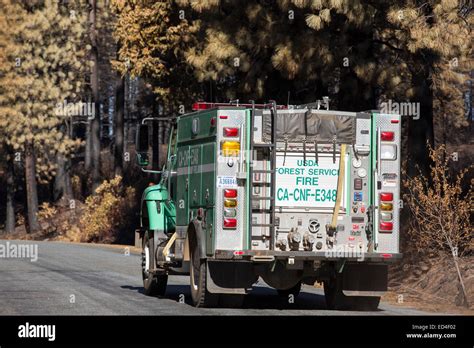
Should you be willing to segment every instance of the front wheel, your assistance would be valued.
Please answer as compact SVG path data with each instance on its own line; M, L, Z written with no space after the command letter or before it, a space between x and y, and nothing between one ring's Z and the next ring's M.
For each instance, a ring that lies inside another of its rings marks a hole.
M164 273L162 274L158 274L152 269L154 264L154 239L150 236L148 231L143 235L142 250L142 274L144 290L144 293L149 296L162 296L165 294L168 280L168 275Z

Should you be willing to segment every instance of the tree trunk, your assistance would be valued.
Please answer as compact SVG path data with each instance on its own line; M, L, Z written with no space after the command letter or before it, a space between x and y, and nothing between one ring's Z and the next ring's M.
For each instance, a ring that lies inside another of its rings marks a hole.
M100 138L98 138L102 141L105 139L109 139L110 133L110 110L109 89L105 88L101 91L99 88L99 95L103 96L102 97L101 102L99 105L102 107L101 119L100 120Z
M166 127L165 125L164 142L166 144L168 144L170 140L170 122L168 121L165 123Z
M6 212L5 233L13 233L15 228L15 223L14 202L15 188L14 175L13 154L11 154L10 158L7 163L6 184L6 189L7 193L6 198Z
M414 116L409 116L409 123L408 150L409 148L408 174L412 177L418 174L417 165L424 176L429 174L429 168L430 162L427 144L434 145L433 116L433 95L430 83L430 68L428 63L424 62L424 67L422 71L414 76L413 82L418 92L413 102L420 102L420 112L419 119L414 119Z
M95 116L91 123L91 156L92 180L93 192L100 184L100 111L99 88L98 66L99 62L96 23L96 0L89 0L90 7L91 7L89 16L90 28L90 37L92 49L91 50L91 59L93 64L91 71L91 84L93 100L95 104Z
M153 123L152 121L152 169L155 170L159 170L159 157L160 139L160 135L159 137L160 131L161 121L157 122L158 121L154 121ZM158 175L154 174L153 173L153 178L154 180L158 180Z
M91 156L91 125L89 121L86 126L86 135L85 154L85 163L84 163L86 171L90 171L91 167L91 161L92 163Z
M161 125L161 121L153 121L152 124L152 167L155 171L159 169L159 147L161 139L160 135ZM154 99L152 108L153 112L152 117L159 117L159 105ZM154 175L154 179L158 176Z
M37 186L35 168L35 159L34 148L32 144L27 144L25 150L25 177L26 187L28 219L29 232L35 232L40 230L40 226L38 222L37 216L38 210L38 205Z
M58 153L56 158L57 162L57 174L55 178L53 192L53 197L54 201L60 201L59 203L64 206L68 205L71 199L73 198L71 181L70 176L70 161L64 158L64 155Z
M115 94L115 99L116 103L115 108L114 131L115 138L114 157L114 170L116 176L123 176L123 166L124 144L124 117L125 101L124 97L125 91L125 86L124 79L119 75L118 77Z
M453 255L453 260L455 265L459 281L461 286L464 299L464 303L467 308L469 308L469 305L467 293L465 287L461 273L459 268L457 256Z

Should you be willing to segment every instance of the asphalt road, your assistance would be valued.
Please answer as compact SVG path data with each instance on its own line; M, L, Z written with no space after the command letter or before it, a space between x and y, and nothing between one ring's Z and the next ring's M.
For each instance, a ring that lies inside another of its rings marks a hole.
M148 297L143 294L140 270L140 257L134 254L126 255L124 249L54 242L34 242L38 247L38 260L34 262L27 258L0 257L0 315L362 315L426 315L431 313L381 303L378 311L372 312L330 311L325 308L324 296L321 290L305 285L293 304L289 304L278 297L275 291L260 281L246 298L243 308L220 308L208 309L194 308L191 304L188 276L170 276L166 294L164 298ZM28 244L29 242L8 241L17 244Z

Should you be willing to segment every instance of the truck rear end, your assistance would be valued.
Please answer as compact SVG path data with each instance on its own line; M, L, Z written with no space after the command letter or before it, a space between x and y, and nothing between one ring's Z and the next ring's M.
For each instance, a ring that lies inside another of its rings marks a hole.
M301 281L311 284L316 280L333 285L346 278L345 285L339 285L346 295L357 295L370 303L370 298L377 299L386 290L387 262L399 258L400 116L368 112L355 113L307 108L273 109L218 110L217 135L219 144L217 172L216 229L214 253L215 260L249 260L255 267L256 271L269 285L281 290L297 289ZM235 152L227 151L228 144L234 144Z

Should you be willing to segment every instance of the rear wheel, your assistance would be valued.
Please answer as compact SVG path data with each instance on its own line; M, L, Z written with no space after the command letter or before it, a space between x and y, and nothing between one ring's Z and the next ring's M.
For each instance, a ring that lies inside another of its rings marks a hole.
M324 283L324 290L327 308L333 310L345 310L368 311L376 311L380 302L380 297L378 296L373 297L367 296L345 296L342 290L342 275L337 273L336 277Z
M218 295L207 292L207 275L208 267L206 259L200 259L198 250L198 246L194 236L190 236L190 282L192 302L195 307L213 307L217 305L218 301Z
M144 290L144 294L151 296L162 296L165 294L167 285L168 276L163 269L161 274L156 272L152 270L154 263L154 240L150 236L148 231L143 235L142 250L142 274Z

